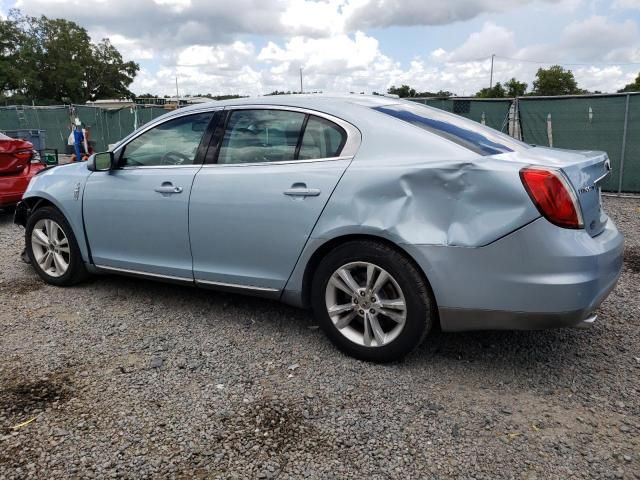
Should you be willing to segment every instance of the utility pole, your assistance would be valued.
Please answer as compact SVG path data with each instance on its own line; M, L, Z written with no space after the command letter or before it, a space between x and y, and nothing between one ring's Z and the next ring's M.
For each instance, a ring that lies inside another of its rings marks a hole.
M179 106L179 98L178 81L178 77L176 74L176 108L180 107Z
M495 54L492 54L491 58L491 62L490 79L490 84L489 89L491 89L493 84L493 78L494 60Z
M300 72L300 93L303 93L303 85L302 68L301 66L299 70Z

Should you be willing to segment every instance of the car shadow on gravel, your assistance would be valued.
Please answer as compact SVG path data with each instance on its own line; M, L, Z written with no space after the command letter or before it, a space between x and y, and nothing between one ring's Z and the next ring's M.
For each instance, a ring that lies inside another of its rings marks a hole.
M0 225L9 224L13 223L13 218L14 210L11 208L6 208L4 209L0 208Z
M461 333L444 333L435 328L420 348L401 362L394 364L397 369L425 364L445 364L460 360L478 365L512 369L520 367L528 369L540 369L541 375L550 364L561 364L564 360L581 355L580 349L588 332L572 329L565 329L538 331L485 331ZM202 322L213 326L217 321L236 322L244 329L258 322L262 328L281 332L289 330L309 339L304 348L311 355L325 355L328 339L316 332L317 327L310 311L299 309L271 300L231 293L166 284L128 277L107 276L98 277L94 285L96 289L120 292L130 300L155 298L170 305L176 304L176 310L184 309L207 312L202 318ZM216 314L225 311L227 315L218 319ZM335 354L338 359L342 354L336 348ZM323 344L316 343L320 336ZM199 321L200 317L196 315L195 320Z

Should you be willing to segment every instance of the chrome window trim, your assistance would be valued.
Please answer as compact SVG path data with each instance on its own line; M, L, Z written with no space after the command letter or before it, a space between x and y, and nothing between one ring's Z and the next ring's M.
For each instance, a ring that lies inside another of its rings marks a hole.
M212 164L204 164L201 168L210 168L239 167L262 166L297 164L312 163L334 161L345 160L349 160L353 159L353 156L339 156L337 157L331 157L314 159L294 160L277 161L269 162L267 161L263 162L241 163L236 163L222 164L218 163Z
M126 170L147 169L165 169L188 168L193 168L199 170L203 165L198 163L199 164L179 165L152 165L130 166L121 167L117 170Z
M247 285L228 283L203 280L196 279L194 283L204 285L225 287L241 289L258 291L269 292L278 292L281 290L272 288L262 287Z
M172 115L160 121L150 122L138 131L134 132L124 139L113 151L114 155L118 156L123 148L140 136L152 129L165 123L181 117L225 110L279 110L303 113L323 118L340 126L346 131L347 139L338 157L332 157L313 159L279 161L273 162L256 162L240 164L209 164L138 166L121 167L122 170L146 169L165 169L195 167L227 166L227 167L287 164L296 163L308 163L322 161L328 161L352 159L357 152L361 144L362 136L358 128L350 123L332 115L313 109L281 105L251 104L253 105L221 106L213 107L209 106L201 109L191 110Z
M113 267L95 264L95 267L99 269L116 272L149 277L180 281L185 282L193 283L194 282L193 278L180 277L153 273L135 270Z

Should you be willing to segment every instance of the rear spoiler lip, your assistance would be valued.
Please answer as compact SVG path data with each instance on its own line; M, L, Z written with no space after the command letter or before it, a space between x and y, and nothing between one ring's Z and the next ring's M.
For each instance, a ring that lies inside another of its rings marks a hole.
M601 176L594 181L594 184L598 184L602 181L610 174L612 169L610 160L606 154L605 153L606 158L605 163L605 168L606 172Z

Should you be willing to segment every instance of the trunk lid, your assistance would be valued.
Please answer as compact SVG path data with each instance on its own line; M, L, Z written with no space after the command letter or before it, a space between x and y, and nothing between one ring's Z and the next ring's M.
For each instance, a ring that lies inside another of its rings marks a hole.
M609 158L605 152L597 151L581 151L554 149L542 147L534 147L523 151L499 155L498 157L525 163L532 166L552 167L562 171L573 188L573 193L577 199L581 212L585 229L590 236L594 237L603 231L608 218L602 207L600 185L609 174L611 169Z

